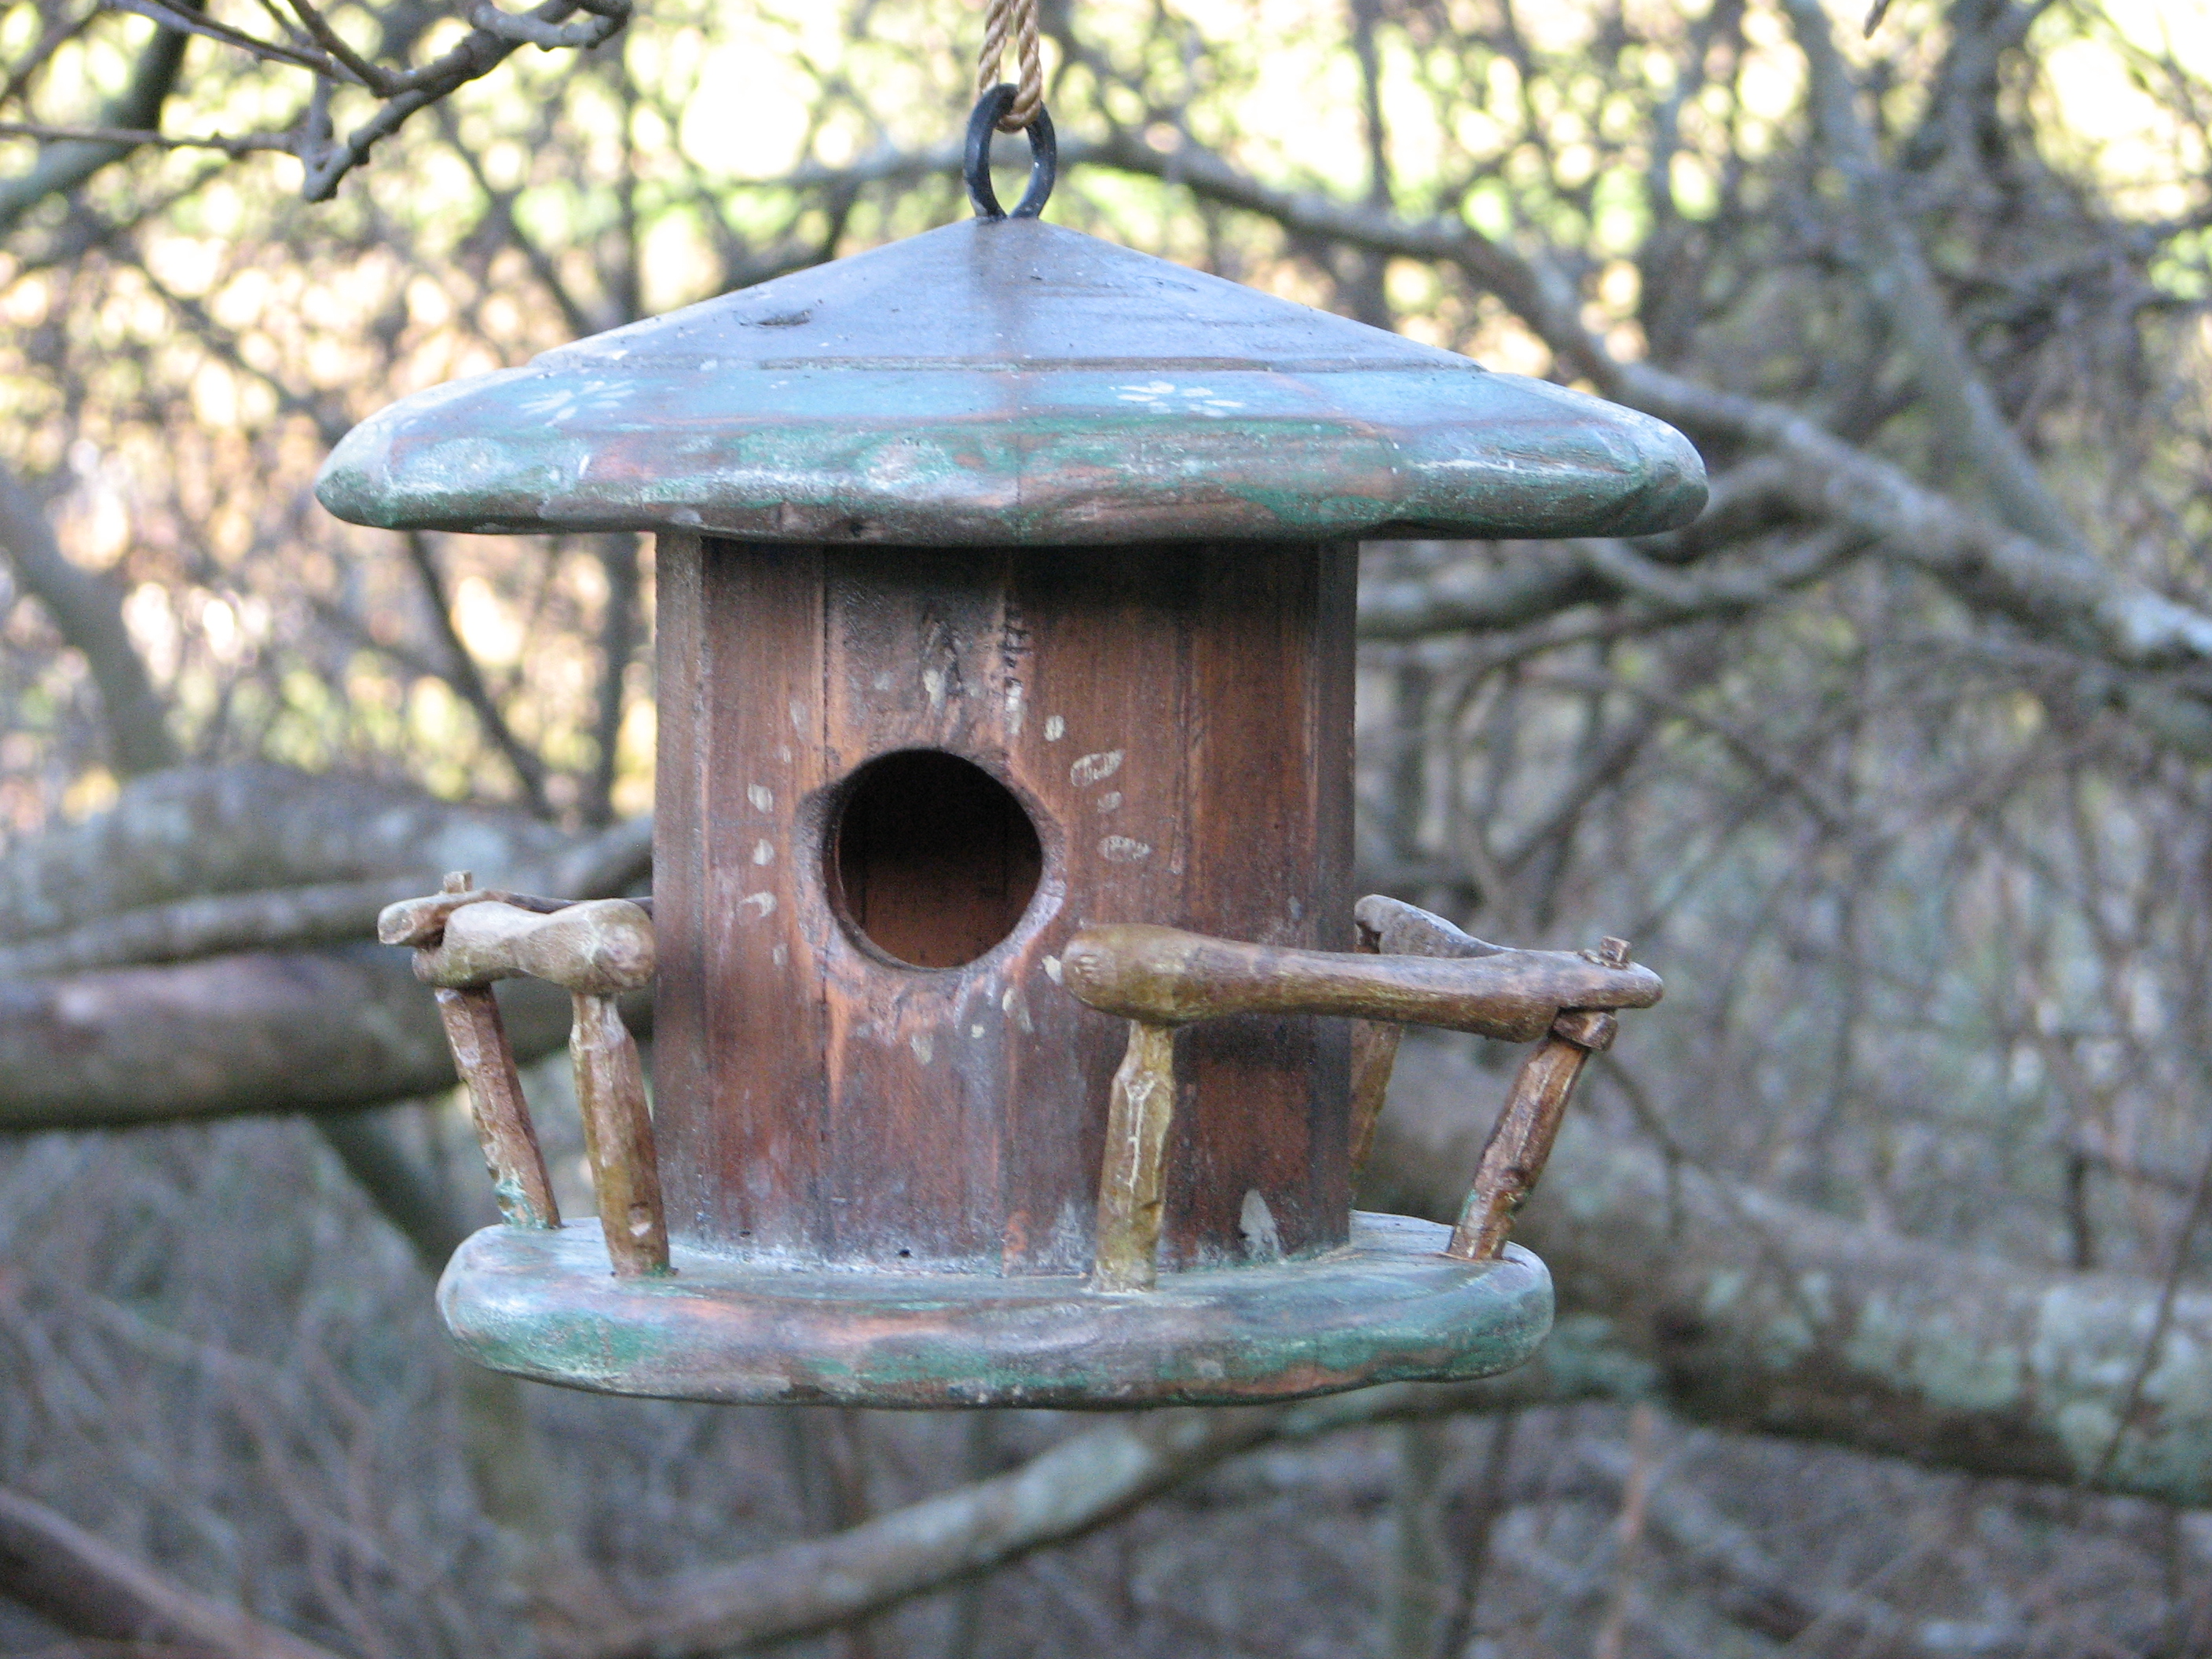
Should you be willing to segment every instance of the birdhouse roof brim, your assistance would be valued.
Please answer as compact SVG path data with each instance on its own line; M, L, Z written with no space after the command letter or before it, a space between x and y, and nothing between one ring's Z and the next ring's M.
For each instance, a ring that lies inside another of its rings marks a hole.
M1704 466L1686 438L1656 419L1054 226L1027 221L966 221L547 352L526 367L460 380L403 399L354 428L324 466L317 495L337 517L380 527L483 532L681 530L757 540L1047 546L1182 539L1346 539L1396 535L1529 537L1649 533L1686 523L1705 501Z

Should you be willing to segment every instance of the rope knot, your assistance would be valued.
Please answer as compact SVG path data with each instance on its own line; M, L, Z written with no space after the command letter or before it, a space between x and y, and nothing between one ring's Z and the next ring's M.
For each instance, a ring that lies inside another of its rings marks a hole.
M1011 36L1019 66L1014 99L996 124L998 131L1013 134L1030 127L1043 104L1043 93L1038 0L988 0L983 43L978 59L975 90L979 100L1000 82L1000 65Z

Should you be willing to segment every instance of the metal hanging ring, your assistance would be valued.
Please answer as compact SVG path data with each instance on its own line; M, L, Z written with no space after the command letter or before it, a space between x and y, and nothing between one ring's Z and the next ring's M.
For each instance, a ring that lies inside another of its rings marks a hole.
M1041 104L1026 130L1032 156L1027 185L1023 195L1010 216L1000 205L991 179L989 161L990 141L998 124L1017 97L1017 86L1002 82L978 100L967 126L963 175L976 217L986 222L1038 217L1048 201L1056 179L1057 159L1056 137L1049 115Z

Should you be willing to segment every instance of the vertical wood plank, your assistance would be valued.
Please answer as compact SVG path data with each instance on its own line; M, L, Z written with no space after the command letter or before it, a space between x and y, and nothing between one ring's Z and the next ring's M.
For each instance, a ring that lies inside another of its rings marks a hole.
M1152 921L1248 939L1340 948L1348 939L1351 607L1347 551L1316 546L956 551L708 543L665 558L659 907L665 969L657 1041L663 1162L678 1238L737 1252L985 1271L1079 1273L1090 1267L1110 1084L1126 1033L1059 989L1060 946L1085 921ZM913 747L956 753L1004 783L1032 817L1044 853L1039 891L1010 939L964 967L921 970L889 960L836 913L823 861L842 786L871 759ZM1164 1265L1245 1259L1257 1215L1268 1251L1333 1243L1346 1227L1344 1041L1309 1021L1273 1021L1206 1044L1179 1104Z
M1346 950L1352 944L1349 831L1352 618L1346 573L1351 550L1304 546L1206 549L1190 652L1184 726L1190 740L1189 866L1183 927L1218 936L1304 948ZM1341 1021L1250 1017L1209 1023L1182 1034L1177 1059L1188 1102L1174 1127L1164 1265L1183 1267L1310 1250L1341 1242L1348 1222L1348 1032Z
M662 983L693 976L657 1018L655 1049L671 1224L678 1239L812 1261L827 1255L832 1242L818 1194L824 1177L823 1038L818 878L806 865L823 779L821 554L813 548L762 548L704 540L662 608L662 750L656 830L656 921L664 948ZM695 632L673 611L688 603L698 617ZM689 723L688 734L671 734L671 720Z

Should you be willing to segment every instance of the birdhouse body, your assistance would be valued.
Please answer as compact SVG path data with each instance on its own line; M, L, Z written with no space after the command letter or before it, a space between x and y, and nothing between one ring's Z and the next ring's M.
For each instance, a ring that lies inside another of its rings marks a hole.
M673 1237L699 1248L763 1260L1021 1275L1083 1273L1090 1261L1106 1096L1123 1035L1055 982L1067 937L1088 921L1142 916L1226 937L1328 950L1349 949L1353 550L1345 544L1273 543L968 551L758 544L664 536L659 560L661 739L654 882L664 987L656 1011L655 1084ZM1182 1267L1270 1259L1341 1244L1349 1219L1344 1023L1258 1015L1185 1032L1163 1262Z
M1570 1046L1534 1072L1554 1121L1583 1054L1610 1042L1610 1009L1656 1000L1645 969L1488 947L1422 914L1411 945L1355 935L1350 860L1356 544L1362 536L1632 534L1678 524L1703 501L1702 467L1680 434L1645 417L1028 219L957 225L551 352L531 365L417 396L363 423L332 454L318 493L343 518L411 530L659 532L659 758L653 914L514 898L496 926L469 919L474 890L402 907L393 931L439 991L510 1215L454 1257L440 1304L463 1347L495 1368L586 1388L711 1399L897 1405L1115 1405L1280 1398L1399 1378L1482 1376L1525 1358L1550 1322L1550 1281L1533 1255L1424 1222L1351 1212L1351 1174L1403 1019ZM576 990L600 1224L559 1224L512 1077L481 1062L499 1041L488 981L506 970L559 975ZM658 965L651 1121L596 957L606 940Z

